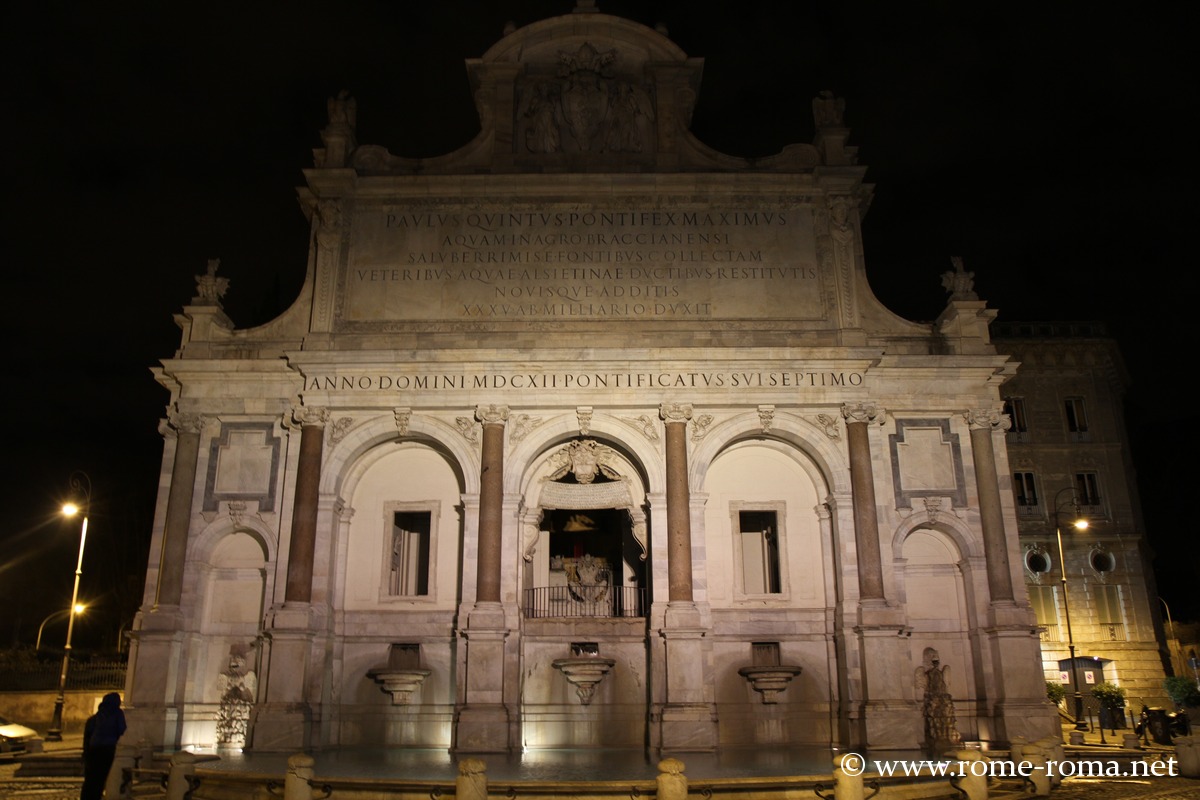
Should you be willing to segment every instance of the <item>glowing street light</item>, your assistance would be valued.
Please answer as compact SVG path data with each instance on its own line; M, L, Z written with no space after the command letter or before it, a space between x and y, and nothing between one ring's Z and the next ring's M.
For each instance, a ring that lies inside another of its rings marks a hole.
M77 615L82 614L86 609L86 605L77 602L71 609L64 609L53 612L42 621L39 627L35 647L35 652L39 651L43 630L47 623L54 619L65 616L69 613Z
M1088 726L1083 717L1083 700L1078 678L1075 645L1073 639L1068 598L1067 576L1061 530L1059 499L1065 492L1071 492L1074 501L1074 487L1068 487L1056 493L1054 501L1054 511L1056 534L1060 563L1062 595L1067 629L1069 654L1074 695L1075 730L1086 730ZM1070 523L1075 530L1086 530L1089 522L1079 514L1078 504L1074 503L1075 517Z
M78 605L78 593L87 534L92 485L89 477L84 472L76 472L70 479L71 490L77 494L82 493L84 502L82 507L74 503L68 503L63 506L62 513L69 518L82 512L83 516L78 557L75 573L73 591L69 610L74 611ZM62 741L62 719L66 684L69 670L74 622L78 612L69 614L68 628L51 725L47 731L46 740L54 742Z

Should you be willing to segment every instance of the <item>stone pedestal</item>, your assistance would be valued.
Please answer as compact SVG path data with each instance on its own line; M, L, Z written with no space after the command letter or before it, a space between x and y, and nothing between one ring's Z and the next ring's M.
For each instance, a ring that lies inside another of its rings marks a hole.
M148 739L155 747L171 749L181 745L182 731L178 703L179 666L183 661L183 634L180 630L181 616L177 606L162 606L157 609L141 612L136 624L131 651L130 666L133 676L131 691L125 699L125 710L128 727L126 736L129 741Z
M313 713L306 692L312 643L311 614L307 604L286 604L273 610L270 616L270 627L266 634L268 649L259 704L252 713L246 747L258 751L292 751L308 749L312 745Z
M907 629L901 610L878 603L863 606L860 612L861 623L856 629L859 638L865 693L862 705L862 717L867 748L874 752L892 750L919 750L924 737L924 725L919 704L912 699L914 668L912 663Z
M663 751L713 751L718 741L716 709L708 694L712 681L702 641L705 632L701 625L699 612L693 604L671 602L666 610L664 627L660 633L665 640L666 662L666 702L661 710L659 747Z
M457 712L454 749L459 752L508 752L511 747L509 740L509 710L504 701L505 640L509 632L506 627L503 609L499 603L479 603L468 617L468 626L464 633L467 653L466 702Z
M1057 713L1045 696L1045 681L1041 668L1040 642L1029 608L996 602L991 609L995 625L987 630L992 655L995 686L991 696L998 698L993 708L994 725L993 736L997 742L1006 742L1018 736L1034 741L1050 736L1061 736Z

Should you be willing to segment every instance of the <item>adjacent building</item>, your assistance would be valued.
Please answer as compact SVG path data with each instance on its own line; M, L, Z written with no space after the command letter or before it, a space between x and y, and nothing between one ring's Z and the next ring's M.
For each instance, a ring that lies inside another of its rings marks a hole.
M1131 707L1169 705L1164 690L1163 627L1126 430L1123 399L1128 379L1118 348L1100 323L993 323L996 347L1020 363L1017 373L1001 389L1011 425L1006 436L1027 592L1042 630L1042 657L1047 680L1064 683L1072 694L1076 674L1082 695L1090 700L1089 687L1108 681L1124 687ZM1069 645L1074 641L1077 668L1071 669ZM1074 521L1086 519L1087 529L1076 529Z
M934 324L901 320L875 298L865 276L860 224L872 196L835 96L814 99L815 139L767 158L743 159L713 151L688 130L703 65L659 32L581 4L574 13L515 29L467 67L482 129L464 148L437 158L408 159L356 140L356 101L345 93L329 101L329 121L299 197L312 223L306 283L291 309L263 327L237 330L220 307L227 285L214 261L179 315L182 345L155 373L171 395L145 602L135 626L127 702L133 734L165 746L224 744L270 750L373 744L449 747L463 752L545 747L632 747L663 751L780 745L908 750L954 738L999 743L1058 730L1044 691L1040 623L1026 597L1028 580L1001 394L1017 363L989 341L992 317L960 262L943 276L948 305ZM1106 549L1128 570L1124 547Z

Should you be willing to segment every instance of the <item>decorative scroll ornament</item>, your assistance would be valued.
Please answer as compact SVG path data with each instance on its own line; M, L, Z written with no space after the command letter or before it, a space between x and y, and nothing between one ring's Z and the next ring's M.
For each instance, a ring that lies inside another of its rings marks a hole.
M509 407L506 405L491 405L485 406L481 405L476 407L475 418L485 426L495 424L503 425L508 420L509 414Z
M410 408L404 407L398 407L393 409L393 413L398 434L402 437L407 437L409 434L412 416L412 412Z
M930 523L936 523L941 512L942 498L938 497L926 497L923 500L927 517Z
M950 301L958 300L975 301L979 299L977 294L973 289L974 272L965 271L962 257L951 257L953 269L942 274L942 285L950 294Z
M757 409L761 427L763 433L768 433L772 427L775 411L775 405L759 405Z
M853 404L842 404L842 414L848 423L872 423L883 425L885 421L885 411L873 402L865 402Z
M700 441L708 434L709 428L715 419L713 415L709 414L701 414L693 420L693 428L691 437L693 441Z
M579 431L581 436L585 436L589 435L593 412L593 407L579 407L576 412L579 426Z
M622 421L639 431L648 441L659 441L659 436L656 421L646 414L633 418L622 418Z
M226 504L226 509L229 517L235 527L240 526L248 504L243 501L231 501Z
M292 417L295 423L301 426L308 427L310 426L324 428L328 421L330 414L330 410L324 407L306 406L294 408L292 412Z
M335 421L331 428L330 441L330 445L335 445L344 439L353 423L353 418L349 417L341 417Z
M621 476L612 466L618 459L616 451L591 439L572 442L549 457L553 472L548 476L548 480L559 480L572 472L579 484L591 484L599 473L610 479L617 480Z
M510 431L509 435L510 443L518 443L528 436L534 429L543 424L544 419L532 417L528 414L521 413L513 417L509 427Z
M474 444L478 442L478 432L474 420L464 416L455 417L455 426L458 432L470 443Z
M664 403L660 405L660 416L667 424L676 423L685 423L692 419L693 412L693 408L691 404L681 403Z
M192 300L192 305L213 306L221 307L221 300L228 289L230 279L215 276L220 264L220 259L209 259L207 263L207 271L205 275L194 276L197 294Z
M1008 431L1011 427L1011 418L1006 414L994 409L979 409L965 412L962 416L971 430L977 430L984 429L1002 432Z
M818 424L828 438L835 440L840 439L840 431L838 418L828 414L818 414L816 418Z
M200 433L206 422L204 416L196 413L182 413L174 410L169 416L169 425L178 433Z

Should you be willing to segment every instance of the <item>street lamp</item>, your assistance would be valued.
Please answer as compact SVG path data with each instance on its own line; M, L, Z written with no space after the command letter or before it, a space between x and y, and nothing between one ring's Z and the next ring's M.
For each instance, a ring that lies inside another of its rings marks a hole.
M1066 487L1055 495L1054 504L1055 529L1060 560L1061 582L1064 608L1067 630L1069 654L1074 692L1074 703L1075 729L1082 731L1089 727L1083 719L1083 700L1078 678L1078 670L1069 609L1067 576L1061 531L1059 499L1065 492L1071 492L1074 500L1074 487ZM1070 525L1077 530L1085 530L1088 526L1087 520L1080 515L1078 505L1074 502L1075 518Z
M72 517L82 511L83 515L79 550L71 602L69 609L73 611L78 604L78 593L86 540L92 488L90 479L84 472L77 472L71 476L70 485L74 495L82 494L84 503L82 508L74 503L68 503L63 506L62 513L68 517ZM68 628L51 725L47 731L46 740L53 742L62 741L62 719L66 685L70 663L73 630L76 613L69 614Z
M66 615L71 612L76 615L81 614L86 610L86 606L80 603L76 603L71 609L65 609L53 612L42 621L39 627L35 647L35 652L39 651L43 631L46 624L52 620Z

